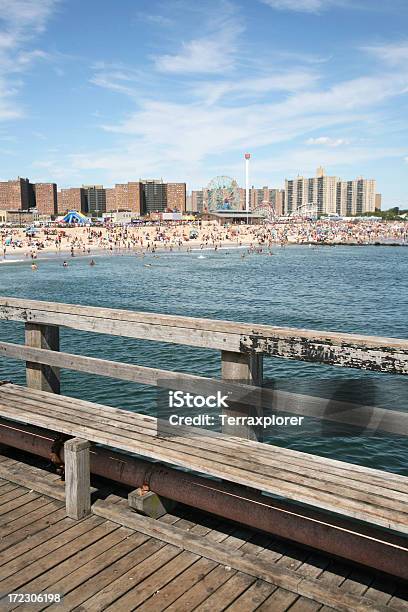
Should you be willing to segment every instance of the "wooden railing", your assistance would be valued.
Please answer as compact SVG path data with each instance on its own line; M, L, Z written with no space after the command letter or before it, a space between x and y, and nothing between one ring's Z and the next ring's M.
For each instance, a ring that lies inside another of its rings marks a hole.
M408 414L397 411L330 401L331 411L327 411L327 400L262 388L263 357L277 357L402 375L408 373L408 341L403 339L376 337L353 334L328 332L186 317L2 297L0 301L0 320L20 321L25 324L25 345L0 342L0 355L26 361L27 385L32 388L60 393L60 368L68 369L140 383L187 391L194 385L194 391L202 393L214 391L214 384L222 392L231 392L231 405L238 405L245 391L250 391L250 405L237 410L259 410L266 407L326 419L331 421L408 435ZM59 327L99 333L207 348L221 351L222 381L165 370L59 352ZM245 428L238 435L254 437L254 433Z

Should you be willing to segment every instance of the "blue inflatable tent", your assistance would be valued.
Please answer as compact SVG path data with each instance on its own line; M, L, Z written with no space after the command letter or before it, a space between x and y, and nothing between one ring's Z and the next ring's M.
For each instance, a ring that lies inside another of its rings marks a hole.
M82 214L82 213L75 211L69 211L63 219L62 221L69 224L81 224L81 225L90 223L90 219Z

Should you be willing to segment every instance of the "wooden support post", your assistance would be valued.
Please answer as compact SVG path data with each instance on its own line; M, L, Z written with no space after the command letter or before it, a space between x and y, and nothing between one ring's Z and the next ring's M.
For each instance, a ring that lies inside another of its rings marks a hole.
M74 438L67 441L64 445L66 506L66 512L68 517L79 520L91 514L90 467L90 445L89 441L78 438Z
M60 372L58 368L36 363L26 362L26 383L28 387L36 389L60 394ZM26 345L31 347L59 351L59 327L29 323L25 323L25 339Z
M262 386L263 370L263 354L255 354L239 353L227 351L221 351L222 369L222 379L244 384L252 384L258 386ZM222 431L227 434L247 439L258 440L262 440L262 430L246 425L236 425L224 424ZM261 407L251 406L246 406L243 404L232 405L224 411L224 414L234 417L245 416L261 416Z

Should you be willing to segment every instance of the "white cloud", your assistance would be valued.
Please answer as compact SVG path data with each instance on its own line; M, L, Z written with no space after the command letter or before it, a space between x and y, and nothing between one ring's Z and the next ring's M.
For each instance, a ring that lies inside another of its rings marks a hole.
M399 72L375 77L363 77L339 83L332 87L318 87L315 80L299 79L299 90L280 93L275 101L256 102L257 96L253 94L251 100L235 98L233 104L229 104L229 96L221 97L219 91L211 104L207 104L208 91L202 91L203 97L193 103L189 97L187 102L164 100L138 100L138 108L119 123L103 124L102 128L118 138L114 147L98 153L91 151L71 156L66 164L76 172L100 172L102 177L134 177L136 168L138 176L189 176L197 187L205 174L213 164L215 173L220 173L219 160L226 154L240 159L243 150L258 150L262 147L276 147L277 167L295 168L296 164L316 167L320 163L359 163L364 160L375 159L396 154L402 157L404 152L378 146L374 143L370 146L340 146L352 144L345 139L331 136L329 129L358 126L359 133L378 119L375 114L378 105L399 95L408 87L408 76ZM292 153L283 153L282 145L304 137L310 146L302 148L297 157L292 160ZM260 78L248 81L261 90L277 86L278 81L264 81ZM248 84L236 85L236 94L241 94ZM326 135L319 137L312 136L317 131ZM323 160L321 155L322 147L325 152ZM263 168L258 160L256 167ZM292 80L288 77L287 88ZM211 83L205 82L210 90ZM184 87L190 88L189 81Z
M288 151L264 158L253 160L251 181L255 184L262 184L266 177L275 174L289 178L297 175L306 176L314 176L317 167L323 165L327 173L337 175L345 179L352 179L359 174L357 168L367 162L385 159L400 159L404 151L402 147L364 146L356 146L345 149L329 149L322 155L321 151L308 148L294 148ZM237 164L226 166L225 173L239 177L242 173L242 163L240 159ZM338 170L346 168L344 173Z
M159 14L150 14L143 12L139 12L136 17L138 21L143 21L155 25L164 27L168 27L174 25L174 20L166 16Z
M89 80L92 84L120 93L133 97L139 93L141 84L147 85L146 75L131 67L121 63L115 63L97 62L92 67L95 72L94 76Z
M233 54L230 45L224 40L216 40L209 38L202 38L183 43L181 52L173 55L169 54L163 55L156 58L155 63L157 69L162 72L173 73L216 73L223 72L230 69L233 64Z
M261 0L266 4L270 6L271 8L281 10L287 10L301 12L317 13L339 2L335 0Z
M35 60L48 58L46 53L37 49L27 50L26 46L29 41L44 30L47 20L57 4L58 0L37 0L33 2L29 0L0 0L0 18L2 26L0 33L0 121L18 118L24 113L14 100L21 86L21 81L16 80L16 75L28 69Z
M368 46L362 47L363 50L373 55L378 59L384 62L394 66L401 64L406 65L408 58L408 41L400 43Z
M202 30L209 32L201 36L182 43L181 49L174 53L169 53L154 57L155 67L160 72L175 74L210 74L223 73L231 69L235 64L237 50L238 46L237 39L244 30L243 26L235 14L235 7L229 2L219 3L217 19L207 19L207 23L203 22Z
M349 144L350 141L342 138L333 138L324 136L314 138L312 137L306 141L306 144L311 145L320 145L332 147L336 147Z
M14 32L21 32L29 27L32 32L38 33L44 30L47 21L50 15L57 5L58 0L35 0L35 3L31 0L4 0L0 0L0 13L2 21L9 25Z
M312 86L318 81L319 77L315 72L296 70L289 70L284 72L275 74L247 79L241 79L233 81L225 80L221 82L205 82L198 85L192 90L195 95L205 99L207 103L214 103L218 101L222 98L255 98L271 92L294 92Z
M226 12L216 25L203 18L199 36L177 47L175 52L153 57L153 70L147 69L142 73L126 65L100 63L94 66L93 84L133 98L134 110L118 121L106 119L99 121L111 144L97 150L85 149L58 159L52 156L38 161L62 182L85 180L113 183L141 177L163 177L172 180L189 180L189 187L206 184L211 174L230 173L240 178L243 151L249 149L257 156L253 180L261 182L274 170L286 173L311 172L321 163L329 166L359 164L365 161L391 157L403 158L407 150L379 145L379 139L361 139L377 131L382 118L378 110L408 89L408 75L406 70L388 68L382 73L341 81L331 86L323 85L325 65L322 61L302 61L302 56L279 51L270 58L248 56L247 44L241 38L242 27L234 12ZM353 133L354 129L359 134L351 141L337 135ZM269 159L260 159L263 147L268 147ZM226 158L237 159L237 164L222 165ZM331 3L319 1L319 10ZM297 7L306 3L296 0Z

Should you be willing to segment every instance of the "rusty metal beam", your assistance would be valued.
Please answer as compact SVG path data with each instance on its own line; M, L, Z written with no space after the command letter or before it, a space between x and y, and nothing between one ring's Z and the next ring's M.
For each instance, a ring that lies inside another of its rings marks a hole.
M374 528L280 500L276 500L249 489L224 482L215 481L98 447L92 447L91 452L91 472L95 474L134 488L146 485L158 494L201 510L295 542L381 571L408 581L408 539ZM63 461L63 445L59 443L61 434L31 426L23 425L0 418L0 443L50 459Z

